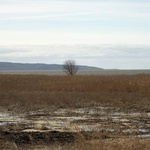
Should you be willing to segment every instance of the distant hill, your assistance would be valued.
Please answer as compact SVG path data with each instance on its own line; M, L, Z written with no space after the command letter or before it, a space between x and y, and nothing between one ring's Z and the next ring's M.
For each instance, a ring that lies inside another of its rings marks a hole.
M61 70L63 69L63 65L55 64L49 64L35 63L36 64L28 63L18 63L4 62L0 62L0 70ZM79 70L102 70L104 69L90 66L85 66L79 65L78 68L79 66Z

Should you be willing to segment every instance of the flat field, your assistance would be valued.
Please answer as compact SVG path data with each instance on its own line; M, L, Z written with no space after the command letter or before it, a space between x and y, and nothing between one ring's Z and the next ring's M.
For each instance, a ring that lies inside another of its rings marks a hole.
M51 76L47 75L28 74L0 74L0 139L1 145L0 149L62 149L97 150L101 149L118 150L122 149L127 150L141 149L148 150L150 146L150 74L132 74L90 75L81 75L73 76L55 75Z
M104 70L79 70L77 73L77 75L129 75L144 74L150 74L150 70L142 69L144 70L135 70L137 69L131 70L127 70L111 69L106 69ZM19 74L23 75L21 74L27 75L31 74L40 75L49 75L53 76L58 75L56 76L60 75L58 76L66 75L63 70L37 70L39 71L35 70L6 70L8 71L4 70L2 70L1 69L0 74Z

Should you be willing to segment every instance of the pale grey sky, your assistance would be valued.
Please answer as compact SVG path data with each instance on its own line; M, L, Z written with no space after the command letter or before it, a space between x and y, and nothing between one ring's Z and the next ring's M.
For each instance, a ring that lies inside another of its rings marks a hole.
M34 63L62 63L67 59L75 59L78 64L90 65L109 69L113 68L128 69L149 69L150 67L150 22L150 0L73 0L0 0L0 61L4 61Z

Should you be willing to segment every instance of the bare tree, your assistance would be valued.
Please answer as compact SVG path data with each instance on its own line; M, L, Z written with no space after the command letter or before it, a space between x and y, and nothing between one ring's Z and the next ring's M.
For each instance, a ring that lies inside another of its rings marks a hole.
M73 60L66 60L64 63L63 68L66 73L70 75L75 75L79 69L78 66L77 66L75 61Z

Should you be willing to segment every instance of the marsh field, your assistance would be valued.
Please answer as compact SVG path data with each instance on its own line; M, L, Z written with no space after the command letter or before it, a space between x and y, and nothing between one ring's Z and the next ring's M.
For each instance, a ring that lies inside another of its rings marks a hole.
M29 72L1 72L0 75L0 149L23 150L92 150L150 150L150 75L148 70L145 72L124 73L92 74L79 74L75 76L69 76L58 74L52 74L54 75Z

